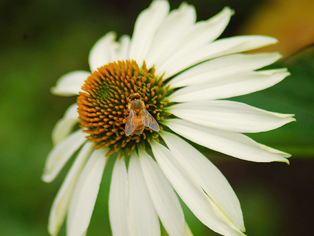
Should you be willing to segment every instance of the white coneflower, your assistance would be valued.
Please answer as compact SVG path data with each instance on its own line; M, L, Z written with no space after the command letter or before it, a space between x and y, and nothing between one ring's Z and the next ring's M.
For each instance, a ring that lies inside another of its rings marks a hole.
M280 59L279 53L241 54L241 52L262 47L277 42L273 38L262 36L242 36L216 40L226 27L233 12L227 7L218 14L209 20L196 23L196 15L194 7L184 3L177 9L170 12L168 1L153 1L149 8L143 11L137 19L132 39L127 36L122 36L119 42L115 42L115 34L111 32L107 34L97 42L91 50L89 60L91 72L75 71L61 77L52 90L54 94L66 96L78 95L77 102L68 109L65 115L56 125L53 131L54 147L48 157L42 179L47 182L53 181L62 168L76 151L80 150L55 199L51 210L48 229L51 235L57 235L67 215L67 235L72 236L85 235L90 221L105 166L109 158L116 158L112 176L109 200L109 213L113 235L148 236L161 235L158 217L169 235L191 235L184 218L183 212L176 193L203 224L222 235L242 235L245 230L240 203L228 182L216 167L201 153L181 138L181 136L198 144L240 159L259 162L281 161L286 163L289 155L256 142L242 133L260 132L274 129L294 120L291 115L269 112L238 102L217 100L250 93L267 88L279 82L289 75L286 69L258 70ZM79 122L81 129L73 131L74 126Z

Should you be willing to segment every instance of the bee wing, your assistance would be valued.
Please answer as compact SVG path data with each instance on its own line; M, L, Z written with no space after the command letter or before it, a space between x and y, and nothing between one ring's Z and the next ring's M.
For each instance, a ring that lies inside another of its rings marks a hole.
M153 116L144 108L143 111L142 119L142 123L147 127L151 128L153 130L158 132L160 129L160 128L157 122Z
M135 111L132 109L130 109L129 115L127 119L127 121L125 127L125 134L128 136L134 132L134 131L137 127L137 120L136 122L137 117Z

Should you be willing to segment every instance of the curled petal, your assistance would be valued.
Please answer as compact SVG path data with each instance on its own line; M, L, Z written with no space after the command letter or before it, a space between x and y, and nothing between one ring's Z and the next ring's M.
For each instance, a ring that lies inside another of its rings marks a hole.
M51 235L57 235L64 221L68 208L71 196L80 174L85 164L88 157L89 157L92 150L92 143L86 143L83 147L78 155L75 160L72 166L60 188L54 200L50 214L49 219L48 230Z
M63 118L57 122L52 132L52 138L54 146L58 145L61 142L70 134L74 126L78 121L77 104L72 104L67 110Z
M62 168L67 162L69 159L74 153L86 140L85 136L87 136L81 131L83 130L78 130L72 134L67 138L55 147L52 149L47 158L43 175L42 176L42 180L46 182L50 182L54 180L54 179L58 174Z
M93 72L98 68L102 66L111 62L111 60L110 53L114 44L116 38L116 34L114 32L110 32L98 40L92 48L89 55L89 62L91 71Z

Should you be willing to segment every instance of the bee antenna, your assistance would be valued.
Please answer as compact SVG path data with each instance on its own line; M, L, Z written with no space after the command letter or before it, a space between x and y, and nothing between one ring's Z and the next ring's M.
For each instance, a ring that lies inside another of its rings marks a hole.
M145 95L142 91L141 87L140 87L136 85L134 86L138 89L137 93L139 93L141 97L144 97Z

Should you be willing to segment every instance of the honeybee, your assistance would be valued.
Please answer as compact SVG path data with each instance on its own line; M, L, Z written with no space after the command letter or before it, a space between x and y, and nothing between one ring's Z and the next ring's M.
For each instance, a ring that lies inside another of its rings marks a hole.
M129 115L126 122L125 129L125 133L127 137L133 133L139 135L143 133L145 127L147 127L153 130L159 132L160 128L157 122L151 114L146 110L144 101L143 101L141 96L137 93L135 93L130 95L128 105Z

